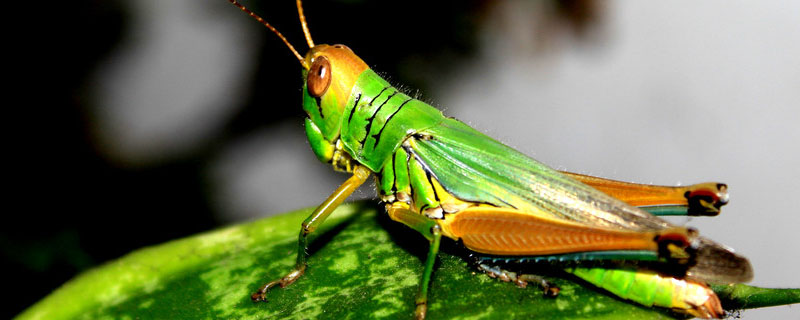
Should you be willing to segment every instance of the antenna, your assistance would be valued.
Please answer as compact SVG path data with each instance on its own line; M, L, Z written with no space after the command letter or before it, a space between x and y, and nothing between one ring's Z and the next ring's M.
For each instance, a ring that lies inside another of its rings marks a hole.
M303 31L307 42L309 46L309 50L315 46L314 44L308 28L306 20L302 6L302 1L300 0L296 0L296 3L300 20Z
M248 9L243 5L236 0L227 0L232 4L240 9L261 23L269 29L279 37L286 45L289 49L297 58L301 64L306 70L310 68L303 57L302 57L288 41L279 31L262 18L253 12ZM300 0L297 1L300 13L304 31L307 39L312 45L310 36L307 29L300 5Z

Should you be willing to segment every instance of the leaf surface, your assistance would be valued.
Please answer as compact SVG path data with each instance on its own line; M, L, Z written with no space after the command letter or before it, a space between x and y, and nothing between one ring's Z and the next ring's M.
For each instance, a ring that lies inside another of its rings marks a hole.
M305 275L289 287L269 292L269 303L252 303L249 295L264 282L285 275L293 265L297 248L296 241L300 223L313 209L306 209L209 232L136 251L80 275L19 315L18 319L319 319L412 318L416 291L428 243L413 231L387 219L381 209L370 202L358 202L340 207L326 222L312 243L309 266ZM435 271L430 293L429 319L462 319L528 317L551 319L668 319L684 317L663 309L642 307L616 298L597 289L564 279L552 279L562 289L558 298L545 298L534 285L523 289L476 272L463 257L444 247ZM727 308L748 308L800 302L800 289L767 289L738 285L734 286L715 286Z

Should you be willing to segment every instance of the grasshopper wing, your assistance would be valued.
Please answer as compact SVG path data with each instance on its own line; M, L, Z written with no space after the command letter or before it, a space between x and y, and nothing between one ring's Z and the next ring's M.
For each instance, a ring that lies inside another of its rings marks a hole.
M454 119L445 119L441 124L419 132L409 141L410 149L446 190L462 200L530 212L541 212L554 218L583 224L587 226L631 231L650 232L674 228L675 226L664 220L623 202L563 174L489 137ZM752 269L747 259L736 254L731 249L697 236L688 250L693 254L694 264L688 271L688 275L701 280L722 283L748 282L752 277Z

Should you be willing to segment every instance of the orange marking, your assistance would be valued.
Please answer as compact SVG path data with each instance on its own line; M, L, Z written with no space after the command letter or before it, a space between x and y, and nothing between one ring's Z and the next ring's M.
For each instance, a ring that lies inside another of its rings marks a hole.
M600 228L563 220L555 219L511 209L488 207L471 207L454 214L446 216L440 223L443 229L443 234L451 238L460 239L471 250L483 253L499 255L540 255L590 251L615 250L643 250L658 251L657 233L624 231ZM671 237L676 236L676 229L665 230Z
M681 187L661 186L631 183L606 179L580 174L565 172L561 172L564 174L601 191L613 197L621 200L633 206L668 205L687 205L688 201L684 195L685 191L689 191L689 187Z

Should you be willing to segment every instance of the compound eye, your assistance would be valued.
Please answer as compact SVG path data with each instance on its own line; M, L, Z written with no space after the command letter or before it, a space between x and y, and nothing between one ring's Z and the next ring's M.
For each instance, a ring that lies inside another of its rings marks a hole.
M321 97L326 91L330 85L331 81L331 67L329 61L323 56L319 56L313 62L307 77L307 86L309 94L314 97Z

